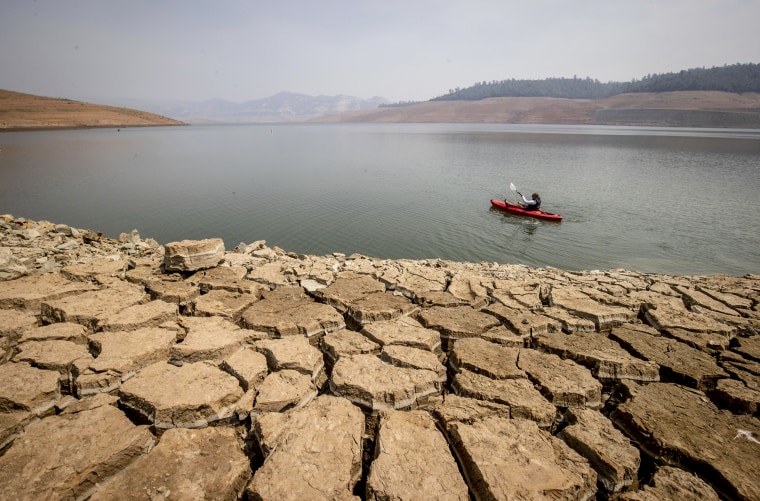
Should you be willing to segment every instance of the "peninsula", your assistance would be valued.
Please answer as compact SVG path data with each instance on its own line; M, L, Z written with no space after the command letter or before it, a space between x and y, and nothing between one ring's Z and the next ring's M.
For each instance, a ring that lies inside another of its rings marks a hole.
M760 335L760 276L670 276L623 270L575 272L502 263L467 263L438 260L382 260L360 255L298 255L258 241L228 249L220 238L160 243L133 230L112 240L90 229L0 215L0 492L11 499L216 499L220 500L353 499L634 499L760 499Z
M184 125L182 122L151 113L131 109L86 103L62 98L50 98L0 89L0 131L92 128L105 127L111 128L126 127Z

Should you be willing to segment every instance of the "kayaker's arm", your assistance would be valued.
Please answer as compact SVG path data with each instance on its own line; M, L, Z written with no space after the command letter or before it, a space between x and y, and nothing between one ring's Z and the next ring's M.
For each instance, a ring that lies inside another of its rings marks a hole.
M522 198L525 203L530 205L534 205L536 204L535 200L529 199L527 199L523 196L525 195L520 194Z

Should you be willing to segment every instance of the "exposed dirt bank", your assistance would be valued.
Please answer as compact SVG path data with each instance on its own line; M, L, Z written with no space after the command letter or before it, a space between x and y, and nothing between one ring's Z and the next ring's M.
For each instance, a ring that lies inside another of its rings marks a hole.
M185 125L182 122L151 113L135 110L87 103L66 99L43 97L0 89L0 131L9 130L35 130L85 128Z
M479 101L451 101L429 102L408 106L355 111L313 119L312 122L344 123L349 122L404 123L480 123L611 125L746 128L760 128L760 94L754 93L737 94L721 92L684 92L624 94L605 99L593 100L548 98L544 97L524 98L514 97L486 99Z

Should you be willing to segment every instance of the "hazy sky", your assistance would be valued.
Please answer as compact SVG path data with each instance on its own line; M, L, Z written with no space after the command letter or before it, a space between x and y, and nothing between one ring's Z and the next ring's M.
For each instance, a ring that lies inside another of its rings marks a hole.
M480 81L533 78L587 76L604 81L627 81L650 74L738 63L760 63L760 0L217 0L204 2L191 0L2 0L0 4L0 88L42 95L103 102L113 98L206 100L220 97L238 102L267 97L281 91L318 95L382 96L392 101L426 100Z

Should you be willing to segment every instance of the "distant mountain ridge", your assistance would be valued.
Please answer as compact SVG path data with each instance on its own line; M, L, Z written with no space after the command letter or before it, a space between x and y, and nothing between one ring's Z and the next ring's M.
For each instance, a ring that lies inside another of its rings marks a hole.
M166 102L129 99L121 101L121 105L144 110L188 123L265 123L303 121L321 116L342 113L348 111L357 111L373 109L388 102L385 98L377 97L366 99L343 95L327 96L312 96L290 92L281 92L269 97L237 103L223 99L216 99L197 102L187 101Z
M266 98L238 103L224 99L196 101L130 99L108 99L108 105L93 104L62 98L50 98L0 90L0 130L52 128L113 127L218 123L357 122L414 123L482 123L608 125L683 127L760 128L760 63L736 64L720 67L692 69L658 75L650 75L624 83L614 82L603 83L589 78L550 78L542 80L506 80L477 83L470 88L451 90L447 95L425 101L411 101L392 103L381 97L366 99L343 95L313 96L291 92L280 92Z

